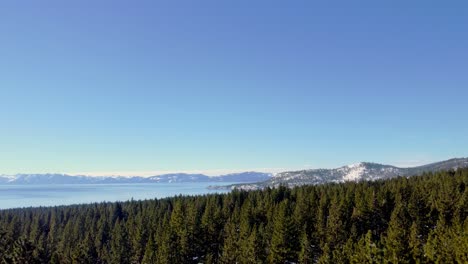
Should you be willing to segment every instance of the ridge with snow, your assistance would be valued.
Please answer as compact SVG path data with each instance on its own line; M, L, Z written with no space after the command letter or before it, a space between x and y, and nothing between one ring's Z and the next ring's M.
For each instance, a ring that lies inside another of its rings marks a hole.
M272 177L272 174L259 172L245 172L241 173L235 173L217 176L209 176L202 174L192 174L180 173L166 174L147 177L133 176L134 177L118 176L73 176L65 174L27 174L5 175L0 175L0 184L15 184L22 185L27 184L31 185L36 184L110 184L115 183L119 184L140 183L183 183L206 182L255 182L264 181Z
M314 185L328 183L339 183L351 181L357 182L360 181L371 181L383 179L387 179L400 176L412 176L421 174L425 172L434 172L468 167L468 158L458 158L410 168L401 168L394 166L368 162L364 162L333 169L318 169L284 172L280 173L265 181L254 183L237 184L225 186L218 186L215 188L241 189L250 190L261 189L267 187L277 187L281 185L291 187L305 185Z

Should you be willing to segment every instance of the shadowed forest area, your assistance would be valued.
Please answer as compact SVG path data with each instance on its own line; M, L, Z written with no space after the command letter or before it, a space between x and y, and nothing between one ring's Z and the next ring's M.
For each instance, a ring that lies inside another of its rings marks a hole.
M228 194L217 194L198 196L181 196L164 199L38 208L0 210L0 258L3 263L290 263L468 263L468 168L407 178L403 177L383 181L305 186L290 189L283 187L258 191L233 191Z

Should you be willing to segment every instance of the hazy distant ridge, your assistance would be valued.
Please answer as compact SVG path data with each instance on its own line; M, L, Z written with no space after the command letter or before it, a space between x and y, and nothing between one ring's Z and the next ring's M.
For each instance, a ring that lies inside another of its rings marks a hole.
M272 174L268 173L254 172L244 172L242 173L236 173L217 176L209 176L202 174L191 174L179 173L159 175L147 177L142 177L136 176L132 177L114 176L110 177L78 176L74 176L63 174L28 174L6 175L0 175L0 184L90 184L131 183L169 183L176 182L180 183L201 182L255 182L264 181L271 178Z

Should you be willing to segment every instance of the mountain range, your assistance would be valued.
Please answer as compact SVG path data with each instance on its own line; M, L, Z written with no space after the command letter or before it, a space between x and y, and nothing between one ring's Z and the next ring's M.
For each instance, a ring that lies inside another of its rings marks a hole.
M401 168L394 166L368 162L364 162L333 169L317 169L293 171L279 173L267 180L255 183L240 184L236 184L224 186L216 186L210 187L216 189L221 188L250 190L261 189L267 187L276 187L282 185L290 187L305 185L314 185L328 183L338 183L350 181L358 181L387 179L400 176L412 176L421 174L424 172L434 172L468 167L468 158L457 158L448 160L410 168Z
M328 183L337 183L351 181L375 180L386 179L401 176L409 176L418 175L424 172L433 172L468 167L468 158L457 158L448 160L410 168L402 168L394 166L367 162L363 162L332 169L316 169L282 172L275 175L270 173L256 172L249 172L235 173L216 176L209 176L202 174L194 174L178 173L158 175L147 177L135 176L131 177L119 176L73 176L65 174L30 174L0 175L0 184L4 185L9 184L27 185L42 184L120 184L143 183L188 183L203 182L226 183L239 182L242 184L237 184L214 186L209 187L215 189L241 189L248 190L261 189L267 187L275 187L282 185L291 187L303 185L312 185Z
M20 185L27 184L105 184L152 183L183 183L206 182L246 182L244 183L264 181L271 178L272 174L268 173L254 172L245 172L241 173L236 173L217 176L209 176L202 174L193 174L179 173L159 175L147 177L133 176L134 177L114 176L73 176L65 174L27 174L5 175L0 175L0 184L16 184Z

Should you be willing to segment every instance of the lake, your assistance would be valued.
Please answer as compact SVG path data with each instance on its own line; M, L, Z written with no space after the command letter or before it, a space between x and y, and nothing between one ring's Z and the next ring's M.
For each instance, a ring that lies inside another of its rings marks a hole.
M229 192L226 190L210 190L206 188L210 185L227 185L233 183L207 182L201 183L181 183L125 184L86 184L42 185L0 185L0 209L37 206L45 206L66 205L87 203L100 202L126 201L131 199L138 200L168 197L178 195L195 195L213 193L220 193Z

